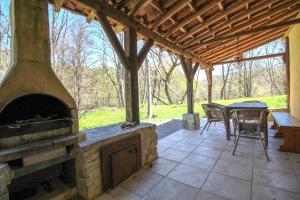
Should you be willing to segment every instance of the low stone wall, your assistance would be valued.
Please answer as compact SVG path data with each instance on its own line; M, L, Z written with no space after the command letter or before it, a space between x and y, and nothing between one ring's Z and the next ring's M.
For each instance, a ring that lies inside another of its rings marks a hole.
M133 135L139 134L141 137L142 164L142 167L148 166L151 163L157 158L157 140L156 125L149 125L147 126L138 127L131 130L126 130L126 133L123 133L104 140L94 141L90 144L85 141L85 144L78 144L75 151L77 180L77 185L79 196L87 200L91 200L99 196L102 192L102 186L101 163L101 147L108 144L124 139Z
M9 193L7 187L7 185L9 185L11 181L11 171L8 165L6 164L1 164L0 162L0 199L3 200L9 200Z

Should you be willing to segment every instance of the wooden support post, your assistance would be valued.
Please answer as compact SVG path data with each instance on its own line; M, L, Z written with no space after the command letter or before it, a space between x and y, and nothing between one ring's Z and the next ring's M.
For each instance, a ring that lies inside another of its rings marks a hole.
M180 60L186 79L187 83L187 113L183 114L183 128L192 130L200 128L199 115L199 113L195 113L194 110L194 103L193 84L193 80L196 73L199 67L200 66L196 63L193 67L192 63L192 59L190 58L185 59L183 56L179 56Z
M140 122L139 113L139 97L138 76L138 69L137 44L137 34L135 30L130 27L125 30L124 39L124 44L125 52L128 58L128 60L130 64L130 69L126 69L125 84L126 109L126 121L129 122L135 122L139 123Z
M208 103L212 103L212 68L208 69L205 70L208 83Z
M287 36L285 39L286 44L285 49L286 47L285 51L286 53L284 57L283 56L284 63L285 61L286 71L286 86L287 102L287 108L289 112L290 110L290 62L289 45L289 39Z
M137 52L137 33L134 27L129 27L125 30L124 43L124 50L121 44L111 26L108 21L107 17L103 12L97 12L97 17L106 35L119 58L122 64L126 70L125 73L125 87L126 109L126 122L133 122L140 123L139 110L139 98L138 75L138 71L153 44L153 40L146 41L138 55Z
M193 80L187 79L187 101L188 113L194 113L194 99L193 94L194 96L193 91Z
M198 64L194 64L196 65L192 66L192 59L190 58L186 59L182 56L180 56L180 60L183 70L184 71L187 83L187 101L188 113L194 113L194 102L193 85L193 80L196 73L198 69Z

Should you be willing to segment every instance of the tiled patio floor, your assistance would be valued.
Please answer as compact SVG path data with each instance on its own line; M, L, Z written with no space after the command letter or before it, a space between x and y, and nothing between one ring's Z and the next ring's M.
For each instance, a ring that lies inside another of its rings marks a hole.
M103 195L96 200L210 200L223 200L227 199L238 200L300 200L300 154L281 152L277 150L282 141L278 139L273 138L274 131L270 129L269 136L269 146L268 150L271 161L267 162L258 140L241 138L237 151L236 156L232 156L233 144L233 140L227 141L225 138L225 132L222 124L210 127L209 131L204 131L203 135L199 135L200 130L194 131L180 130L158 141L158 147L159 157L153 164L151 168L141 170L120 185L109 193Z

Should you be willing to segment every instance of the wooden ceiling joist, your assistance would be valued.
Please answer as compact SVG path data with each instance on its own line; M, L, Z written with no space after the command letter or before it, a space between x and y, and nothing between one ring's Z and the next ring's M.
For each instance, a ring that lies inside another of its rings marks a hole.
M209 19L202 24L199 24L201 25L195 27L190 30L189 30L187 34L185 34L177 39L176 38L176 42L180 43L187 39L187 38L191 37L195 34L201 31L202 29L206 28L212 24L225 17L226 16L230 13L234 11L243 6L245 5L243 4L239 1L240 2L237 2L228 8L221 12L215 16ZM250 2L254 0L252 0L247 0L244 2Z
M167 20L172 16L179 10L190 2L192 1L190 0L180 0L182 1L178 1L175 3L167 10L157 17L154 22L149 25L149 28L155 28L166 21Z
M209 60L210 63L214 63L218 61L219 60L227 59L236 55L236 53L240 52L244 52L258 47L262 45L272 41L279 38L286 30L287 29L284 29L277 32L272 31L271 33L266 34L266 36L263 36L259 35L256 37L248 38L250 39L248 40L252 42L245 42L244 44L239 45L239 47L237 48L232 48L231 50L227 49L223 51L217 53L209 57L205 57L205 59Z
M270 37L264 40L260 41L257 42L257 44L252 46L251 45L243 49L241 49L245 52L252 50L258 46L256 45L261 46L264 45L278 39L282 37L282 33L281 36L279 33L279 35ZM230 55L231 54L227 54L223 56L218 58L218 60L227 60L231 58L232 58L232 54ZM213 60L213 61L210 62L213 63L217 62L217 60ZM281 32L283 33L285 32Z
M133 8L133 9L129 11L129 15L135 16L138 12L147 6L151 1L152 0L139 0Z
M223 32L222 35L226 35L223 37L219 37L220 38L232 37L233 34L239 35L241 32L241 35L246 34L244 33L248 31L239 32L261 21L266 19L267 17L269 18L274 15L276 16L275 18L268 21L266 22L269 24L275 23L284 20L288 17L295 14L294 13L294 12L299 10L300 8L300 7L297 7L284 13L279 14L277 13L282 12L283 9L287 9L290 5L291 4L286 4L283 6L277 7L273 10L264 14L263 15L256 18L251 19L249 22L245 23L233 28L227 32ZM192 51L197 51L201 46L210 44L221 41L223 40L221 38L219 41L217 36L216 38L212 38L211 40L204 41L199 45L195 45L191 47ZM258 29L263 26L260 26L256 29ZM268 28L272 29L272 26ZM286 25L289 26L291 25Z
M212 63L212 65L220 65L234 63L240 62L253 61L265 59L277 57L282 57L286 55L285 51L284 53L271 54L260 56L251 57L247 58L243 58L238 60L234 60L226 61L222 62Z
M272 16L273 18L266 22L263 23L265 24L272 24L280 22L282 20L288 20L293 19L293 18L295 15L295 13L290 11L293 11L297 8L293 8L295 9L289 10L280 14L274 13L272 14L276 17ZM222 41L222 44L219 43L217 44L212 43L208 45L210 45L210 48L211 51L216 52L216 49L220 49L220 47L228 46L234 44L234 42ZM200 55L204 56L207 54L207 51L200 52L198 50L203 48L205 45L203 41L201 44L202 45L195 46L195 49L192 49L192 52L195 51L199 52L197 54L202 54ZM223 33L226 37L227 36L230 34L238 32L236 29L241 29L238 27L234 28L233 29ZM255 20L256 23L259 20ZM254 25L254 23L252 24L251 22L251 25ZM258 26L256 27L260 27L262 26ZM208 42L212 40L207 41ZM213 46L211 46L211 45L215 45Z
M232 55L236 55L237 52L242 52L243 48L249 46L249 45L253 46L257 45L256 42L256 41L260 41L269 38L267 37L271 37L274 35L278 36L277 35L282 33L282 32L287 29L281 29L279 30L271 31L264 33L252 35L247 37L240 41L236 41L235 44L227 48L225 48L217 52L215 52L210 55L205 56L204 58L209 60L218 58L220 56L231 53ZM255 46L258 47L260 46Z
M209 3L209 4L193 13L189 16L170 29L169 30L164 36L167 37L171 34L175 32L186 25L190 23L198 17L200 16L212 8L216 6L219 1L220 3L220 0L214 0Z
M143 35L149 39L151 39L165 47L171 51L177 54L183 55L188 58L192 58L195 63L199 63L200 67L203 68L209 68L210 66L205 62L181 47L169 41L153 31L149 29L134 18L127 15L123 12L120 11L116 9L112 6L105 3L100 0L80 0L81 2L108 17L113 19L126 26L134 28L137 32Z
M300 23L300 19L295 19L293 20L285 21L270 25L256 28L251 30L240 32L236 34L231 35L223 37L218 37L213 39L206 42L202 42L201 45L206 45L217 42L230 40L231 39L235 39L245 35L249 35L250 34L263 32L269 30L277 29L283 27L285 27L293 25L298 24Z
M201 35L193 39L191 43L185 44L183 46L184 48L188 48L197 43L202 41L204 39L210 35L216 34L219 31L236 22L240 20L250 14L254 13L267 7L271 4L276 2L278 0L266 0L268 1L263 1L263 2L258 4L244 12L236 16L231 18L228 22L226 22L215 28L211 30L210 30L208 34Z

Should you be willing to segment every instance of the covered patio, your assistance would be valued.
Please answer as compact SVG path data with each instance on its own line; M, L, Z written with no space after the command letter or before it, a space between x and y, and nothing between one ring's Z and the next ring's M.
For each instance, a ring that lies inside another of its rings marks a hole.
M270 128L269 137L269 144L268 151L271 161L266 161L259 141L246 138L242 138L238 147L236 156L232 156L233 142L224 140L224 127L220 124L217 125L204 132L203 135L199 135L199 130L180 130L158 141L158 159L153 162L152 166L141 170L122 183L113 190L97 199L98 200L107 200L128 199L132 200L145 199L157 200L160 199L168 200L179 199L209 200L246 199L258 200L267 199L283 199L296 200L300 199L299 189L300 173L300 155L296 153L292 153L277 151L283 139L274 138L275 131Z
M11 12L12 20L12 44L13 60L11 69L0 86L0 126L5 131L0 132L0 199L31 199L138 200L183 200L230 199L234 200L285 199L300 199L300 136L299 127L293 127L300 119L299 97L300 93L300 21L299 16L300 0L273 0L253 1L215 0L211 1L199 0L162 1L146 0L135 1L121 0L112 1L86 0L12 0ZM102 127L82 132L78 128L78 110L74 101L51 69L49 41L48 12L48 3L52 4L56 12L63 8L87 17L87 23L95 19L99 22L125 70L126 122L114 126ZM267 150L271 161L266 161L260 141L241 137L235 155L232 155L234 145L230 117L226 118L227 126L217 123L200 134L206 120L200 119L194 108L193 80L197 70L205 70L208 84L208 103L212 103L213 70L218 64L268 58L269 57L282 57L286 64L286 89L288 98L286 112L292 121L286 120L291 130L287 133L283 131L286 126L277 121L275 128L281 130L275 139L276 129L270 129L273 122L267 123ZM155 124L140 123L138 72L150 49L154 45L179 56L186 79L187 93L187 112L183 114L183 128L158 138ZM243 53L279 38L286 38L286 48L284 53L244 58ZM288 135L293 147L282 152L278 150ZM124 45L120 42L116 35L117 31L124 31ZM142 48L138 51L137 40L145 40ZM25 105L31 109L22 110Z

